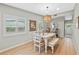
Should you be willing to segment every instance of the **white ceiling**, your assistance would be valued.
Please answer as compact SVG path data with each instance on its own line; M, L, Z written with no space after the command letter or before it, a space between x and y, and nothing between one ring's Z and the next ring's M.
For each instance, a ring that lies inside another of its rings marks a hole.
M68 11L73 10L75 3L5 3L5 4L15 7L23 9L37 14L44 15L48 15L46 14L50 15L53 15L59 13L65 12ZM46 9L47 5L49 7L48 10ZM58 10L57 11L57 9L58 9Z

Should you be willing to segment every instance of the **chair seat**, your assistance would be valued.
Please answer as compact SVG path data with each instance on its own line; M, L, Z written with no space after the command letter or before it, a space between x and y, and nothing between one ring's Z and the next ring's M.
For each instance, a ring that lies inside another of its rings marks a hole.
M39 43L37 43L33 45L35 45L35 46L39 47ZM44 46L45 44L44 43L40 43L40 46Z
M53 40L47 44L50 46L54 46L56 43L57 45L57 43L59 40L59 38L53 38Z
M36 39L33 41L38 42L43 42L45 40L42 39L38 40L40 39Z

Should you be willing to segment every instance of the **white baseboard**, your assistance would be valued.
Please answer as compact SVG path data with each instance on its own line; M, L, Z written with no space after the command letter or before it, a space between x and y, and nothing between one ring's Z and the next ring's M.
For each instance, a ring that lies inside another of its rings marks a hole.
M0 53L4 52L17 47L23 45L32 41L33 40L29 40L29 41L24 42L11 47L0 50Z

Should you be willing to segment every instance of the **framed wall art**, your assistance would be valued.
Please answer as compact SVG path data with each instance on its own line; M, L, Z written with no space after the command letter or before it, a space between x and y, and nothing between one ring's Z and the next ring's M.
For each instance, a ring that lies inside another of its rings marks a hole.
M36 21L34 20L30 20L29 23L29 27L30 31L36 31Z

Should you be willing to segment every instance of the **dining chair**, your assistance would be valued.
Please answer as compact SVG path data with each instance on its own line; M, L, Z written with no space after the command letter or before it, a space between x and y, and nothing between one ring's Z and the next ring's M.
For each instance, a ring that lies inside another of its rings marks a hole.
M59 39L60 38L53 38L53 40L48 43L48 46L51 47L52 51L53 54L54 51L54 46L58 43Z
M41 51L42 47L44 47L45 43L44 45L44 41L40 34L41 33L35 33L34 38L33 36L34 46L34 51L35 51L37 47L39 50L39 54Z

